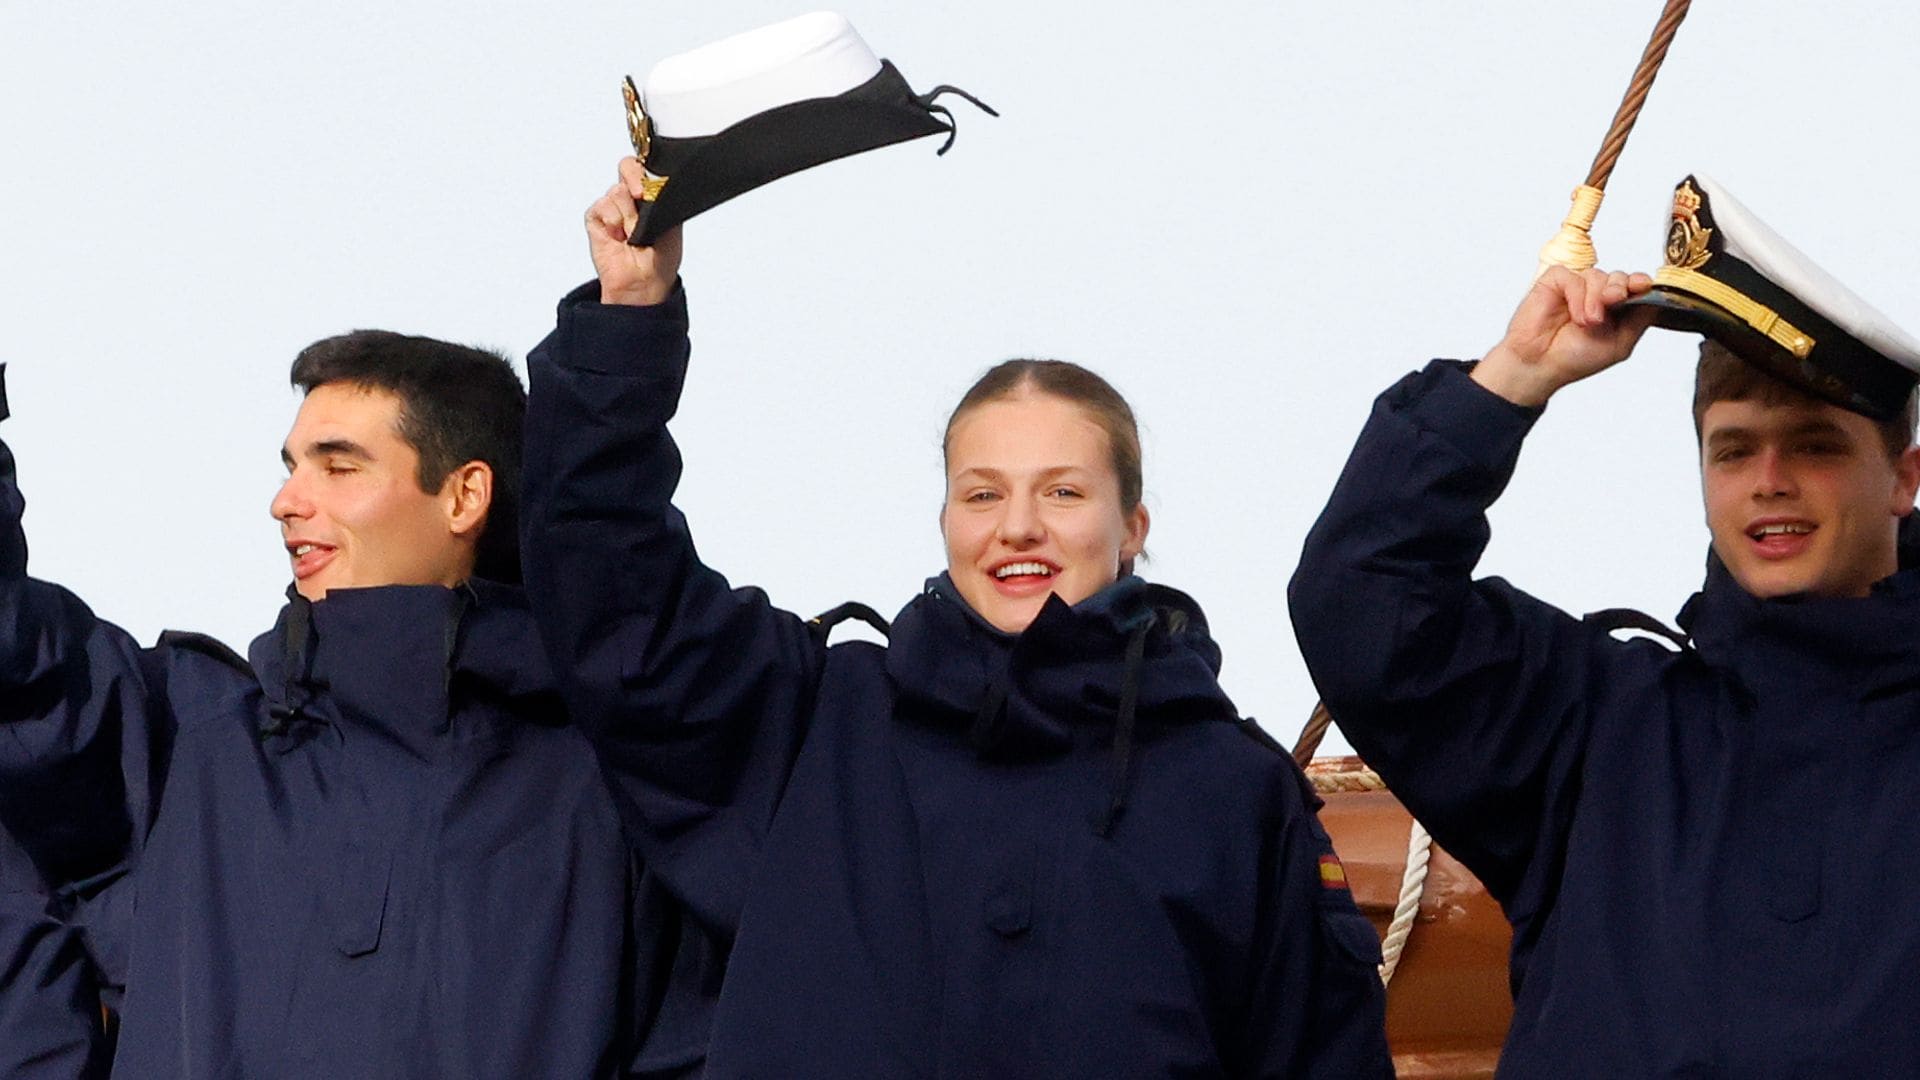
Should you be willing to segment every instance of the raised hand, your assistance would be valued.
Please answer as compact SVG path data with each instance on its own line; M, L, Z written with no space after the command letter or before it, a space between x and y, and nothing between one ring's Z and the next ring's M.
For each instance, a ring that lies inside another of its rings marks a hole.
M678 226L661 235L651 247L636 247L627 243L629 230L636 217L636 200L643 189L644 168L630 155L619 162L619 180L585 212L585 223L592 260L601 285L601 301L608 304L649 305L663 302L673 291L682 257L682 231Z
M1617 310L1619 303L1649 291L1653 282L1647 274L1589 270L1577 273L1555 266L1537 279L1511 320L1505 337L1474 367L1473 378L1488 389L1515 403L1538 407L1562 387L1624 361L1652 321L1652 309L1641 307Z

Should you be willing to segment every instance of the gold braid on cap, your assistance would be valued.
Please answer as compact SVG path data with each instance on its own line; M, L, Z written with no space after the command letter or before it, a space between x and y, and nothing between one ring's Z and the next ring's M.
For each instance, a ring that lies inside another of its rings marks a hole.
M651 125L641 97L631 77L625 76L622 88L625 102L628 130L636 158L645 167L651 147ZM668 181L667 177L655 175L649 170L643 181L642 201L654 202Z
M1702 225L1697 214L1704 202L1689 180L1676 189L1664 264L1655 274L1655 283L1701 297L1724 309L1801 360L1807 359L1815 344L1813 339L1766 306L1717 279L1699 271L1713 256L1709 243L1713 230Z

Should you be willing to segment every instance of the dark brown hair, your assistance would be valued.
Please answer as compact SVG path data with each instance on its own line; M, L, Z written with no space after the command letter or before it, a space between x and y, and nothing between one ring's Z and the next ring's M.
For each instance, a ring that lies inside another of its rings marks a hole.
M1702 342L1697 367L1692 411L1697 440L1703 436L1703 418L1708 407L1718 401L1753 401L1764 406L1825 404L1824 400L1771 375L1741 358L1716 341L1708 339ZM1873 421L1890 456L1895 458L1914 443L1917 408L1916 396L1910 394L1901 414L1893 419Z
M521 473L521 430L527 396L510 362L499 353L433 339L377 330L359 330L314 342L301 351L291 367L290 381L305 393L334 382L391 393L400 399L399 436L419 454L417 484L423 492L437 492L449 474L470 460L484 461L494 473L492 498L476 549L476 575L513 584L519 581L518 526Z
M1141 502L1143 490L1142 452L1136 419L1126 400L1104 378L1077 364L1059 360L1015 359L997 364L978 379L963 396L948 419L942 444L944 465L955 425L966 413L978 406L1019 395L1030 389L1079 405L1108 436L1111 464L1118 479L1122 514L1130 514Z

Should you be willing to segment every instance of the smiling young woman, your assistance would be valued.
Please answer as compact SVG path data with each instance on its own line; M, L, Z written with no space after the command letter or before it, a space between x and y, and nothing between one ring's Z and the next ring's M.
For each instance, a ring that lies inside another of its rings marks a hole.
M652 870L731 951L712 1029L707 1076L1388 1076L1376 936L1354 906L1297 767L1241 718L1216 681L1220 654L1194 601L1131 572L1148 533L1133 412L1105 380L1068 362L1014 360L990 370L954 410L946 433L945 568L895 618L886 648L860 641L828 646L825 632L703 566L673 500L680 458L665 426L677 407L689 352L677 230L649 249L624 243L638 176L629 160L621 182L586 215L599 280L563 300L557 330L530 356L525 565L537 613L573 716L599 748Z
M1139 437L1130 406L1103 378L1077 365L1061 361L1012 360L992 368L965 394L949 419L943 445L948 491L941 518L950 579L963 600L994 627L1011 634L1026 629L1050 595L1076 605L1130 572L1144 545L1150 520L1141 500L1143 486Z

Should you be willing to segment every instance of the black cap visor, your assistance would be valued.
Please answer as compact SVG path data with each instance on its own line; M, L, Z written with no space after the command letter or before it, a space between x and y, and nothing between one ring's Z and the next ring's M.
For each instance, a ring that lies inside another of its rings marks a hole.
M1798 322L1817 342L1806 359L1799 358L1719 305L1671 287L1656 285L1650 292L1623 302L1622 307L1643 306L1655 308L1654 326L1704 335L1763 371L1825 401L1876 420L1887 420L1900 416L1916 384L1916 374L1881 355L1810 311L1795 312Z

